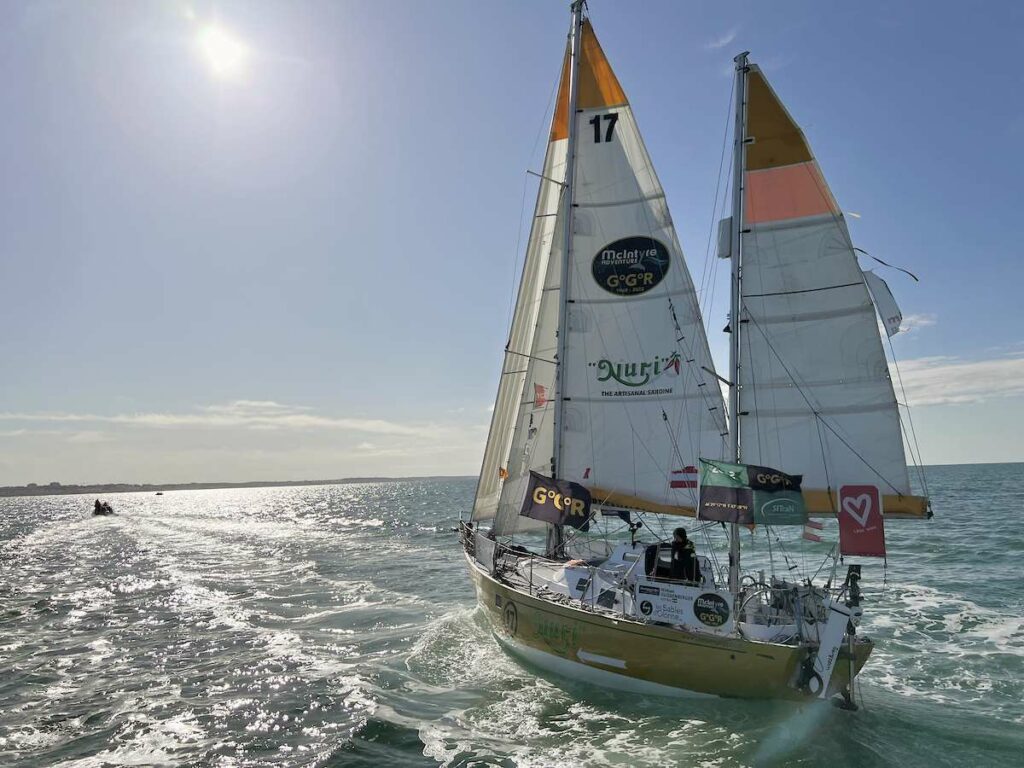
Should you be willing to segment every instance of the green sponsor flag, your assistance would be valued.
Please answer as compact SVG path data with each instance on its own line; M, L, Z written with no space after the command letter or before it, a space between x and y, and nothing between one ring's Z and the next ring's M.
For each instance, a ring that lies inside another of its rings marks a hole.
M753 521L753 492L749 486L745 465L700 459L700 504L698 514L699 519L750 525Z
M802 475L790 475L768 467L738 464L701 459L701 496L699 518L748 525L753 524L776 525L804 525L808 518L800 486Z

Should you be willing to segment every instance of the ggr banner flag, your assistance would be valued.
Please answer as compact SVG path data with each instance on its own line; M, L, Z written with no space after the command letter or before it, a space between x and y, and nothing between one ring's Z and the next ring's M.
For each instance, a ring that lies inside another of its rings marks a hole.
M699 518L709 520L742 524L791 525L803 525L808 518L801 490L801 476L788 474L764 466L736 464L701 459L701 482Z
M531 470L529 484L520 515L554 524L569 525L583 531L589 530L591 511L591 497L589 491L581 485L565 480L554 480Z

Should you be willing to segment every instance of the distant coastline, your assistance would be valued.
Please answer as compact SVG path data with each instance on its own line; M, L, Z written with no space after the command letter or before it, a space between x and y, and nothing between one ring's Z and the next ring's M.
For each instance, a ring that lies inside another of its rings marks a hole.
M327 480L285 481L258 481L231 483L227 482L196 483L142 484L115 483L109 484L67 485L56 483L0 487L0 497L44 496L57 495L94 495L98 496L125 493L166 492L164 491L292 487L352 484L382 482L403 482L429 480L464 479L470 476L436 476L414 477L361 477Z

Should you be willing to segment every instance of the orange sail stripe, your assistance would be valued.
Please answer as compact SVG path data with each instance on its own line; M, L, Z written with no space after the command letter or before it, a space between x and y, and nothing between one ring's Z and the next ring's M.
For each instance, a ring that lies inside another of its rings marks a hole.
M813 156L803 134L756 66L751 66L748 81L747 124L747 135L754 140L746 147L746 170L751 171L786 166L813 160Z
M744 206L745 221L750 224L779 221L829 213L838 213L838 208L814 160L803 163L748 172L746 176L746 192Z
M585 109L620 106L628 103L625 93L610 66L597 39L589 20L584 20L580 44L580 58L578 78L578 90L577 109ZM564 58L562 74L558 92L550 139L552 141L568 138L569 67L570 55L568 49Z

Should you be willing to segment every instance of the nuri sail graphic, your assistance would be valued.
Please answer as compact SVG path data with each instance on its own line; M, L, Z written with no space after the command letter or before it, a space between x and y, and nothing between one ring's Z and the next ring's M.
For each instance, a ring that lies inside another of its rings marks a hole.
M590 491L595 502L651 511L692 515L696 505L696 483L682 482L672 471L696 465L700 456L721 457L726 421L697 299L661 186L641 138L628 100L605 56L589 22L584 21L581 33L573 171L570 237L565 237L569 122L569 58L566 54L525 264L473 515L477 521L495 517L495 531L501 535L532 525L519 515L532 471L580 483ZM506 466L510 477L503 481L491 466ZM559 353L564 361L559 382L557 367Z

